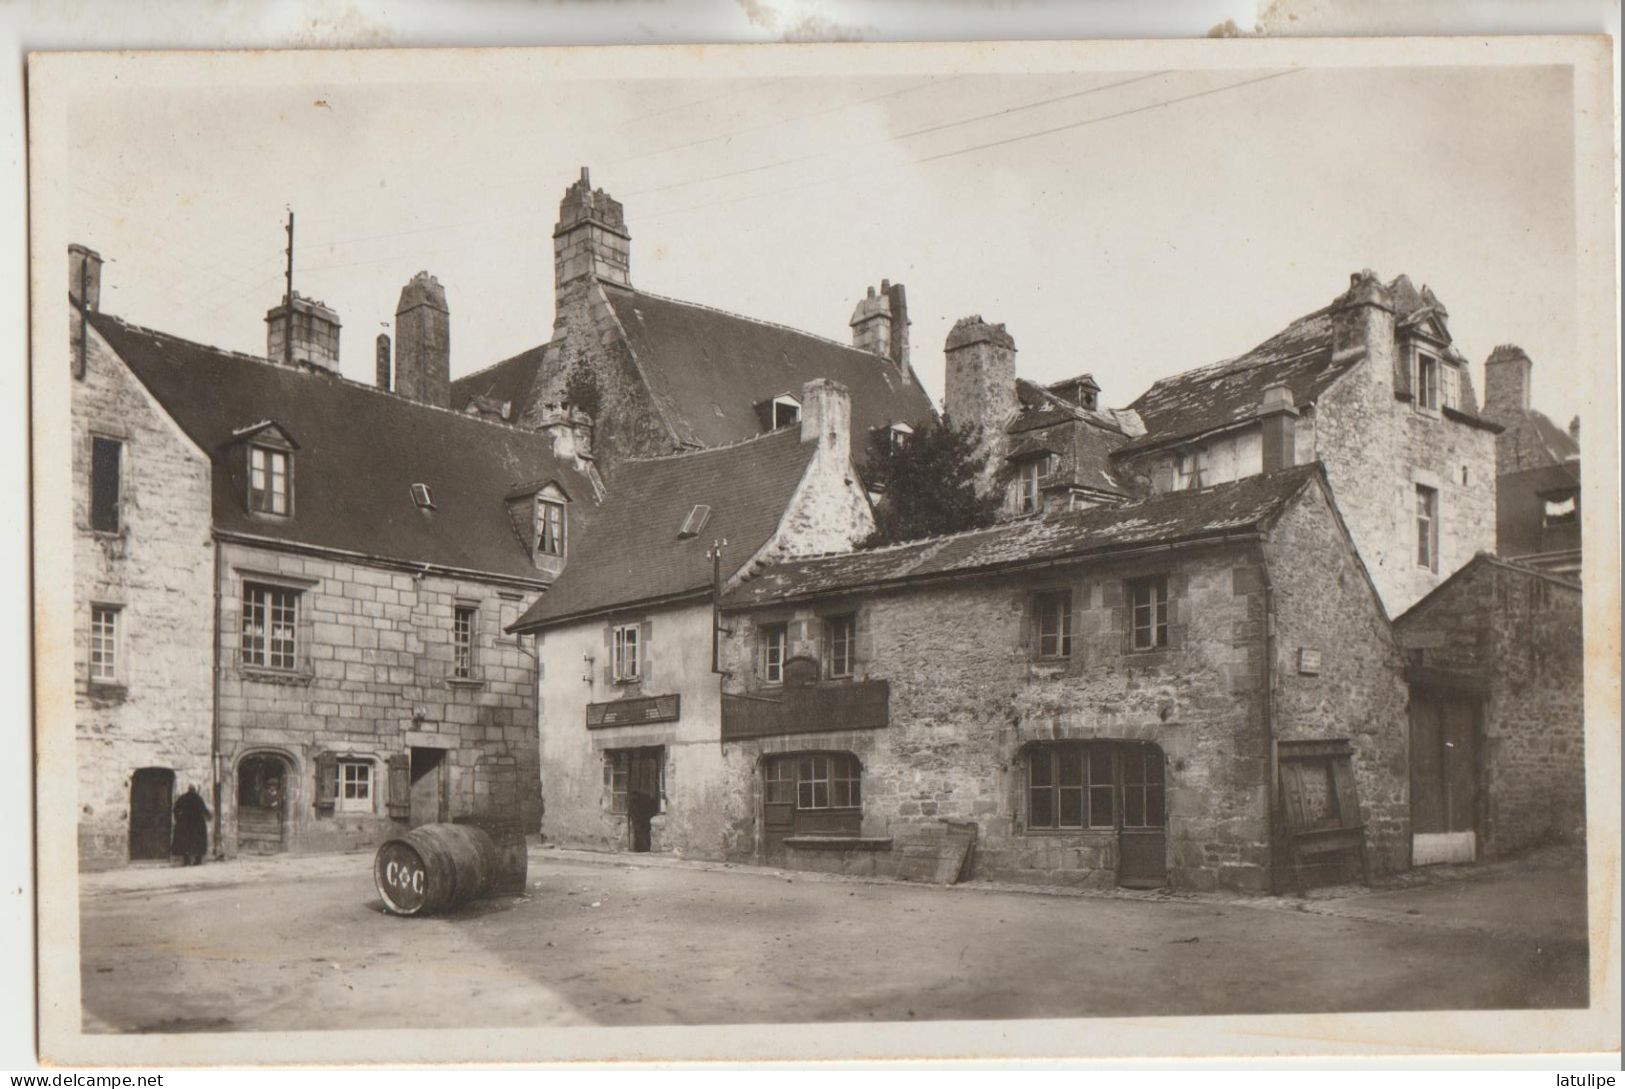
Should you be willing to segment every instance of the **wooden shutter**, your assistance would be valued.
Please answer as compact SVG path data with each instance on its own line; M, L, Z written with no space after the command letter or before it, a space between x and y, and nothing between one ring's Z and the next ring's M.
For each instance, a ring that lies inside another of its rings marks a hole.
M335 807L337 779L337 754L330 752L322 752L316 758L315 763L316 787L314 796L317 812L324 814L331 814Z
M1415 355L1415 348L1403 347L1395 352L1393 368L1394 386L1396 394L1403 395L1407 398L1413 396L1412 381L1413 359Z
M387 812L389 817L398 820L407 820L410 814L410 792L411 788L410 767L410 758L408 754L400 753L388 757L388 781Z
M652 660L651 656L652 642L651 638L652 622L646 620L638 624L639 640L639 665L638 676L640 680L647 681L651 675Z

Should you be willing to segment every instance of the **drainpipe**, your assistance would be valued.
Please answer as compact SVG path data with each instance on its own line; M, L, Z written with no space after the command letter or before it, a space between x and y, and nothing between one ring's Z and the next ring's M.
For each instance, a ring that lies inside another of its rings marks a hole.
M1275 654L1275 612L1274 589L1266 553L1260 541L1259 549L1261 578L1264 598L1264 618L1261 641L1264 655L1263 670L1262 714L1268 757L1268 847L1270 863L1270 885L1272 893L1278 893L1281 887L1279 837L1279 769L1274 717L1273 699L1276 669Z
M215 857L224 858L221 836L223 824L223 790L220 772L221 757L219 716L220 712L221 658L221 607L220 574L222 567L220 542L217 537L213 543L214 550L213 583L213 631L211 697L211 764L212 784Z

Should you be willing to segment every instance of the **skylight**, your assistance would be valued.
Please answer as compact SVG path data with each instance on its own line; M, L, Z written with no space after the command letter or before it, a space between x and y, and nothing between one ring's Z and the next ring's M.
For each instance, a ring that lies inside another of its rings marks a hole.
M435 509L431 491L428 485L423 483L412 483L411 492L414 503L419 509L430 510Z
M708 520L711 510L710 506L703 504L696 504L685 518L678 534L679 539L687 539L697 536L703 529Z

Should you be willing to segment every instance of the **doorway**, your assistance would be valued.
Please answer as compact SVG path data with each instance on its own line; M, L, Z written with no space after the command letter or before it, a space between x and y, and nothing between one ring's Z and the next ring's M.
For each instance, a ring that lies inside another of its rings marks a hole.
M786 839L798 835L857 837L861 833L862 815L861 765L856 757L846 752L818 752L770 756L763 759L763 851L768 863L782 863L787 856Z
M446 821L446 793L444 787L444 775L446 750L434 748L414 747L410 749L410 803L409 826L414 827L426 824Z
M129 859L133 861L168 859L170 854L175 777L174 770L166 768L140 768L131 776L129 820Z
M278 853L285 850L286 796L290 778L288 762L279 755L264 753L245 757L238 766L236 811L238 847L241 852L261 854Z
M1120 807L1118 885L1129 888L1161 888L1167 884L1164 761L1162 750L1154 744L1124 744L1118 753Z
M1414 865L1450 862L1471 862L1476 859L1479 794L1479 701L1466 695L1413 691L1410 699L1411 753L1410 786Z
M606 780L611 796L611 812L627 816L627 848L633 852L644 853L652 850L652 819L663 810L665 749L661 746L606 750Z

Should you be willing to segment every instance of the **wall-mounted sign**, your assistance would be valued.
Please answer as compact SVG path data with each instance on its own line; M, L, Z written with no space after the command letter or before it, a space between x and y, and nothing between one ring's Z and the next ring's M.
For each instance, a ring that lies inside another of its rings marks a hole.
M1298 673L1308 675L1317 675L1321 672L1322 658L1321 653L1318 649L1304 648L1299 648L1298 655Z
M679 694L671 694L588 704L586 710L586 725L590 729L658 722L673 721L679 719L680 699Z

